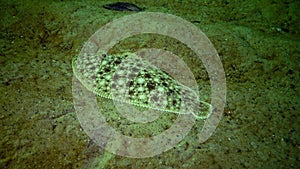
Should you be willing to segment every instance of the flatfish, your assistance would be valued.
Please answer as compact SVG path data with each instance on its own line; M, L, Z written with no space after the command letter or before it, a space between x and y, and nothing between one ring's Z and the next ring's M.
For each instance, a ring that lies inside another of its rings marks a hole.
M198 119L206 119L210 114L212 107L209 103L200 100L195 91L177 81L167 73L161 70L154 65L144 59L133 53L127 52L126 53L109 55L103 52L98 52L98 54L90 55L83 58L74 58L72 65L74 74L87 89L101 97L111 99L130 104L135 106L153 109L161 111L182 114L191 114Z

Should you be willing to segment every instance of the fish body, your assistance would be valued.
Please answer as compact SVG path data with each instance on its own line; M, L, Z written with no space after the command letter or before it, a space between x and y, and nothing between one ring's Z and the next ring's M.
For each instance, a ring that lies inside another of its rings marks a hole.
M193 90L179 82L165 72L133 53L128 53L109 55L100 52L99 54L94 56L92 55L88 57L73 61L73 70L75 75L87 89L101 97L115 100L137 106L168 112L182 114L192 114L198 119L206 119L212 109L210 104L200 100L196 93Z

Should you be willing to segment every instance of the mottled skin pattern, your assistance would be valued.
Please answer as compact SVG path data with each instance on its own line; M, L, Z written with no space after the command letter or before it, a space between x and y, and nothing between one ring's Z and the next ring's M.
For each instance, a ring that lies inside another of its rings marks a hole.
M73 70L75 75L82 83L85 87L99 96L131 104L137 106L144 107L169 112L181 114L193 114L198 119L206 119L211 110L211 105L200 100L194 91L180 83L166 73L133 53L126 53L114 55L107 55L102 53L94 56L86 56L78 60L73 60Z

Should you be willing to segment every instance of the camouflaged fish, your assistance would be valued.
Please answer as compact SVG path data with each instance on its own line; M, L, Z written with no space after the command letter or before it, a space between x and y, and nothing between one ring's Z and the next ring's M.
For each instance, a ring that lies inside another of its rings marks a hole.
M86 88L101 97L102 97L130 104L135 106L142 107L168 112L182 114L192 114L198 119L206 119L210 114L212 107L210 104L200 100L197 95L193 90L179 82L165 72L133 53L128 53L108 55L103 52L98 52L98 54L92 55L86 55L82 57L74 59L72 65L74 74Z

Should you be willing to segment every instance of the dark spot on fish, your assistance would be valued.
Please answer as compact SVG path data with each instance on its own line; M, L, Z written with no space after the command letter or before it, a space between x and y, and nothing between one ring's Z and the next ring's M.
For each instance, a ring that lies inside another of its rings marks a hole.
M129 90L129 95L132 95L130 96L134 95L134 91L133 90Z
M155 87L155 83L150 81L150 82L147 83L147 87L149 91L152 91Z
M119 59L115 61L115 64L119 65L121 62L121 60Z
M107 66L104 70L106 73L111 71L109 67L108 69Z
M174 100L172 101L173 105L176 105L178 103L176 102L178 101Z
M103 8L111 10L122 11L136 11L138 12L143 10L143 9L134 4L125 2L117 2L115 3L103 5Z
M129 81L131 82L128 82L126 86L129 87L133 86L134 82L133 81Z
M163 86L168 87L168 84L165 82L163 82L162 85L165 85Z
M146 78L151 78L151 75L148 73L147 73L143 76Z

